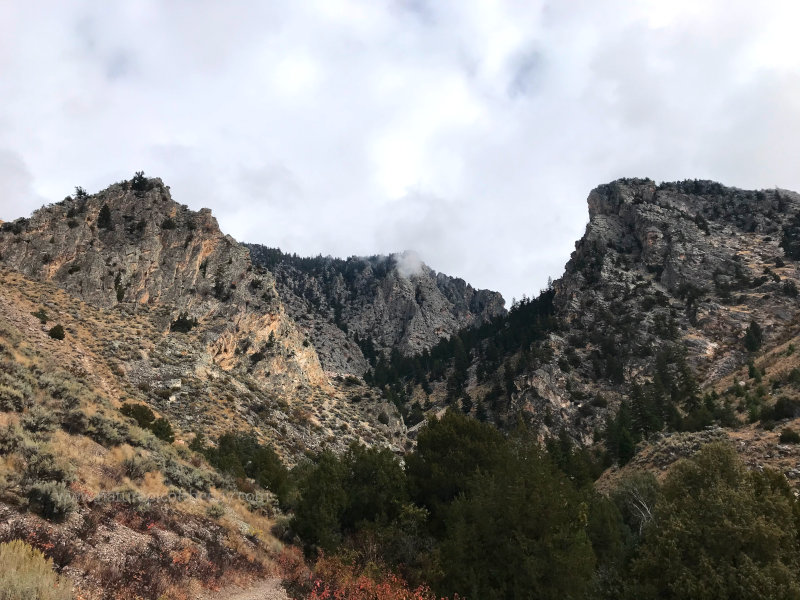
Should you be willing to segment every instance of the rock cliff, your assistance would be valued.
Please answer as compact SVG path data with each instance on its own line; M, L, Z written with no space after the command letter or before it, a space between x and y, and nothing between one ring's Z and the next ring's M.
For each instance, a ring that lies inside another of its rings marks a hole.
M765 346L778 344L795 331L800 312L797 300L798 272L796 244L800 195L786 190L745 191L702 180L657 185L646 179L625 179L597 187L588 197L589 223L555 288L554 305L561 327L547 339L554 358L517 378L513 405L530 413L542 424L548 415L555 415L553 428L566 424L575 435L589 442L593 431L603 427L607 412L630 393L630 384L652 380L660 353L669 347L684 355L700 387L709 386L746 362L750 356L742 340L748 327L754 320L762 331ZM661 356L673 369L683 358Z
M252 428L265 438L284 441L278 447L290 458L326 442L344 448L351 440L364 439L402 447L402 423L395 408L378 395L368 404L351 403L349 398L362 393L327 378L313 346L286 311L269 272L252 265L248 249L222 233L209 210L192 211L172 200L169 189L158 179L137 178L116 184L92 196L82 192L34 212L31 217L0 225L0 254L3 264L33 281L54 284L93 309L106 311L108 324L93 333L107 345L99 354L135 394L174 419L185 430L224 431L230 428ZM347 433L335 435L341 424ZM46 307L51 294L40 299ZM77 324L82 313L73 313Z
M503 298L499 293L475 289L463 280L433 271L410 253L391 256L354 257L344 260L327 257L302 258L259 245L249 245L254 263L271 271L274 275L279 296L294 319L311 340L325 369L332 372L362 375L368 369L371 359L394 350L406 355L420 353L461 329L480 325L505 313Z

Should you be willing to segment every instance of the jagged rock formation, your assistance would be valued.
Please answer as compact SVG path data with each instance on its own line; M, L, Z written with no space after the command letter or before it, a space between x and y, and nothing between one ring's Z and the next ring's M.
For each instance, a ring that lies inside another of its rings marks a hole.
M270 275L254 273L247 249L222 233L208 208L195 212L171 200L169 189L157 178L140 183L140 190L127 182L114 185L96 195L69 199L36 211L31 217L0 228L0 251L6 264L32 278L54 282L73 295L101 308L123 305L134 312L140 305L170 307L170 320L162 323L165 330L183 314L187 320L197 319L207 334L204 338L214 362L226 368L245 365L271 339L282 347L281 352L266 352L260 368L286 374L301 382L320 386L326 382L312 348L302 346L302 339L283 310Z
M364 394L327 378L322 370L316 352L284 308L270 273L252 266L248 249L222 233L208 209L195 212L171 200L169 190L159 179L138 178L113 185L92 197L84 194L38 210L30 217L0 226L0 254L4 264L32 280L54 284L94 308L128 316L132 329L109 341L103 358L153 406L175 418L185 429L224 430L242 422L268 438L281 441L288 458L326 442L342 447L356 439L387 443L402 449L404 428L395 408L377 394L371 403L353 404L347 398ZM346 427L347 434L339 434L340 426ZM100 338L113 335L98 331Z
M651 180L627 179L600 186L591 192L588 200L590 220L561 278L555 282L555 306L562 328L549 337L554 359L517 378L514 408L528 411L542 425L546 413L555 417L551 430L565 424L575 436L590 442L592 431L602 426L608 410L630 391L629 384L652 378L659 351L669 346L683 347L700 386L708 386L747 361L743 338L750 321L756 321L762 329L766 345L778 343L793 334L800 316L797 295L799 272L792 244L796 244L800 195L784 190L743 191L708 181L656 184ZM675 357L666 360L672 368Z
M463 280L435 272L409 253L391 256L354 257L344 260L327 257L303 258L282 253L278 250L254 244L249 246L254 263L270 270L274 275L279 296L290 314L311 340L325 369L332 372L362 375L379 352L385 354L395 350L407 355L417 354L463 328L477 326L505 313L503 298L499 293L475 289Z

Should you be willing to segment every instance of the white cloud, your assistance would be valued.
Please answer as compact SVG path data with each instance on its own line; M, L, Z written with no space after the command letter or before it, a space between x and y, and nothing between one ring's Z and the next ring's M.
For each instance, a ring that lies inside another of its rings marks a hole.
M800 39L793 32L800 10L794 2L616 0L561 2L421 2L417 0L281 2L189 0L112 3L0 2L0 219L27 215L39 203L59 200L79 184L93 191L142 169L165 180L180 203L212 207L225 230L242 239L280 246L297 253L348 255L413 249L433 267L511 296L536 293L550 275L558 276L587 218L585 199L592 187L620 176L649 176L656 179L711 178L736 186L800 188L792 144L800 130Z

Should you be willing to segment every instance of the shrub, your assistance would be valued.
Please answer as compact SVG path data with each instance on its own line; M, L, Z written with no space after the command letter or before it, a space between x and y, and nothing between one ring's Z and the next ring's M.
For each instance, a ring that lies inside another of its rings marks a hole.
M58 340L63 340L65 337L65 331L62 325L57 324L48 331L48 335L52 338Z
M797 401L784 396L782 396L777 400L772 412L772 418L778 420L795 418L800 412L800 406Z
M81 434L85 432L88 427L88 419L85 413L80 408L73 408L60 412L59 417L60 424L63 430L70 434Z
M284 501L286 495L288 483L288 471L272 447L261 445L252 435L227 433L219 437L216 448L204 448L202 437L198 436L193 443L193 448L199 448L214 467L237 478L249 477L253 479L262 487L271 491Z
M208 516L212 518L217 519L221 518L225 513L225 508L222 503L219 503L208 506L206 512Z
M152 425L156 418L152 410L148 407L142 404L136 404L124 403L120 409L120 412L124 415L134 419L141 428L148 428Z
M126 440L126 429L123 424L109 419L100 413L96 413L90 417L87 431L87 435L102 445L109 446L121 444Z
M48 320L47 312L43 309L45 308L40 308L40 309L32 313L31 314L39 319L42 324L46 324Z
M796 285L794 281L790 280L786 280L782 287L782 293L787 296L791 298L796 298L798 295L798 290Z
M744 340L744 344L746 349L751 352L755 352L760 349L763 342L763 331L756 321L751 321L745 333Z
M33 484L28 493L28 497L31 509L47 519L55 521L63 521L76 507L76 503L71 491L62 483L48 482Z
M27 438L21 437L18 445L26 461L26 465L23 474L23 482L31 486L42 482L61 483L72 481L74 477L72 469L68 464L60 463L50 451Z
M21 424L24 429L33 433L46 432L50 432L56 429L57 423L55 414L51 411L37 405L31 408L21 419Z
M800 443L800 433L790 428L784 428L781 432L779 438L779 442L785 444L796 444Z
M162 229L167 230L172 230L176 229L177 225L174 219L170 217L167 217L162 223L161 225Z
M72 596L70 582L54 572L52 561L46 559L42 553L21 540L14 540L7 543L0 544L0 600L70 600Z
M30 406L30 399L25 396L19 389L1 384L0 385L0 410L20 412L25 408Z
M783 476L773 472L756 473L748 470L732 446L716 443L707 445L691 458L680 461L671 468L652 512L656 526L646 531L630 569L632 582L630 598L792 598L799 594L795 576L799 556L795 542L797 533L792 521L794 498Z
M138 455L136 455L123 460L122 465L125 470L126 475L132 480L141 479L147 472L155 470L158 467L152 459Z
M330 598L344 598L355 600L435 600L439 597L424 585L413 588L398 576L391 573L381 573L373 568L368 576L366 568L364 571L338 558L322 557L315 565L314 581L309 600L320 600Z
M188 333L193 328L197 326L198 322L196 318L189 318L188 313L181 313L178 317L170 326L170 331L173 332Z
M169 443L174 442L175 436L172 428L168 420L164 418L159 418L154 421L150 427L150 428L154 435L160 439Z
M189 467L170 459L162 469L164 475L168 482L182 489L207 492L212 485L219 485L219 478L209 471Z

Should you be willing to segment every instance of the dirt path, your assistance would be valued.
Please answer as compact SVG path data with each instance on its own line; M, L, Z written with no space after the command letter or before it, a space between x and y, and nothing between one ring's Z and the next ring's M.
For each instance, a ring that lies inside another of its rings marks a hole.
M234 586L224 588L214 592L207 592L198 598L198 600L291 600L281 586L280 579L276 578L259 581L252 587L244 589Z

